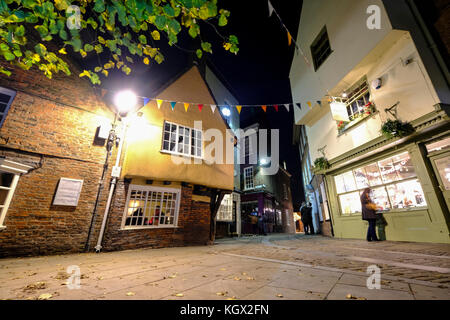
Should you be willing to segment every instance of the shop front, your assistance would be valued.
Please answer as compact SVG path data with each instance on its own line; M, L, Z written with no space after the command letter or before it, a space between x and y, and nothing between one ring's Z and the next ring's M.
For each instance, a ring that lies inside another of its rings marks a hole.
M279 202L270 195L266 193L257 193L253 194L242 195L241 211L242 231L243 234L256 234L260 232L258 228L258 220L262 219L262 225L266 234L283 232L282 210L283 209Z
M361 219L361 194L367 187L372 190L372 199L377 205L379 213L385 218L378 221L378 234L387 240L425 242L450 243L448 215L450 181L450 137L430 138L377 152L372 156L327 174L326 178L335 236L345 238L365 238L367 229L367 223Z

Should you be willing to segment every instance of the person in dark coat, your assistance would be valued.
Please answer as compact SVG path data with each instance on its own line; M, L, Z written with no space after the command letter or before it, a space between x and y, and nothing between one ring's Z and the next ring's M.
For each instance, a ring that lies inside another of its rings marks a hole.
M376 228L375 230L376 225L377 217L376 209L377 207L375 203L371 200L370 196L371 188L366 188L363 192L361 196L362 219L368 221L369 225L366 237L367 241L379 241L376 234Z
M314 235L315 233L314 227L313 224L312 210L313 211L312 205L309 201L307 208L307 221L308 225L309 233L310 234Z
M302 202L301 209L300 207L301 219L302 223L304 227L304 233L307 234L309 233L308 222L308 216L307 212L308 210L307 206L305 202Z

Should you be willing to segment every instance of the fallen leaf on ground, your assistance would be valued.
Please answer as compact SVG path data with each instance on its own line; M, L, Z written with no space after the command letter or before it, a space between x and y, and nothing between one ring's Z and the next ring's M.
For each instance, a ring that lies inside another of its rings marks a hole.
M238 299L234 296L232 297L230 297L225 300L236 300Z
M220 271L226 271L226 268L221 268Z
M216 295L219 296L224 296L227 294L224 292L217 292Z
M136 294L133 292L129 292L125 294L128 296L133 296Z
M238 277L234 277L234 280L239 281L242 279Z
M255 280L255 278L251 277L247 277L247 280Z
M52 294L46 293L42 294L38 297L38 300L47 300L51 298L52 296Z
M185 295L181 293L179 293L174 295L177 297L182 297Z
M277 294L277 297L281 298L284 297L282 294Z
M35 282L37 283L27 285L23 290L25 291L29 291L45 289L47 286L45 282Z

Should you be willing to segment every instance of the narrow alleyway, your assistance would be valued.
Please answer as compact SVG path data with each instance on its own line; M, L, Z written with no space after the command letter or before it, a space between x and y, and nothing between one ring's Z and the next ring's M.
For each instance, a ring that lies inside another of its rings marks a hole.
M362 300L383 299L393 300L416 299L450 299L450 245L392 242L370 243L359 240L332 239L319 236L299 236L273 235L265 237L247 237L239 239L221 240L214 246L159 249L146 249L118 252L7 259L0 260L0 299L7 299L136 299L186 299L190 300L211 299L247 300L258 299L266 300L287 299L309 300L316 299L358 299ZM381 270L381 289L369 290L366 285L367 277L366 270L369 265L377 265ZM78 266L81 277L80 289L71 289L65 283L74 283L67 272L68 266Z

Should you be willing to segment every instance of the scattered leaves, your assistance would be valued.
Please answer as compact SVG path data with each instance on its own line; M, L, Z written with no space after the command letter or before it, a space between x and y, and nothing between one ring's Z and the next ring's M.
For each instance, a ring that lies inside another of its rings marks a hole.
M53 295L48 293L43 293L45 294L41 294L38 298L38 300L47 300L51 298L52 298Z
M135 293L133 292L128 292L127 291L126 296L135 296Z

